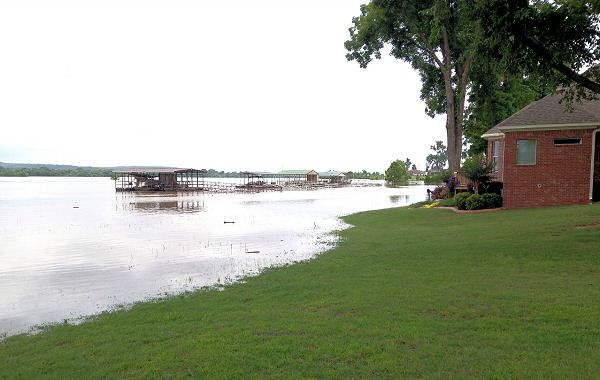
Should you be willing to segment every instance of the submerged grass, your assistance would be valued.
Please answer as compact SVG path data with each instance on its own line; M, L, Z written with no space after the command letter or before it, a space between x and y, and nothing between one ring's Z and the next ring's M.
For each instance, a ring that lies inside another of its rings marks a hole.
M141 303L126 311L118 311L77 326L58 325L39 335L10 337L0 344L0 378L153 378L157 377L264 378L314 377L319 378L396 378L401 377L452 378L594 378L600 373L600 238L597 228L580 228L600 223L600 205L470 214L457 214L447 210L402 208L356 214L345 219L357 227L343 231L341 245L312 261L270 271L241 283L227 286L225 291L202 291L153 303Z

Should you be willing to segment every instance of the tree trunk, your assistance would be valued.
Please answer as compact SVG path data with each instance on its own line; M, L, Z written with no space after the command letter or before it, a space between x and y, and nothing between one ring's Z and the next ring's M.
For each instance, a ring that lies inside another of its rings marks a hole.
M459 171L462 151L462 117L456 117L455 106L455 100L456 98L454 90L452 87L452 80L449 74L444 73L444 77L446 90L447 108L447 119L446 123L447 141L447 147L449 170L453 173Z
M449 169L451 173L459 171L462 149L462 123L463 117L462 113L464 109L464 96L458 96L453 86L452 69L451 63L452 59L450 45L447 31L443 30L443 43L441 47L442 51L443 61L440 67L444 78L445 92L447 104L447 119L446 123L447 139L447 148ZM458 99L459 106L457 111L456 102ZM459 92L462 85L464 81L459 84ZM462 76L463 72L457 73Z

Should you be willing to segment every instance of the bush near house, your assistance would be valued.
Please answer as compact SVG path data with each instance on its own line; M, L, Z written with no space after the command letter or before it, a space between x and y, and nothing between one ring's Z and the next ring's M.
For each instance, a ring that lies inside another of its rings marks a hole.
M467 210L466 201L471 195L470 193L466 192L460 192L454 197L456 205L456 207L460 210Z
M489 193L481 194L473 194L466 192L461 192L455 196L456 207L460 210L474 210L489 209L498 208L502 207L502 197L498 194Z
M483 203L484 203L486 207L484 208L498 208L502 207L503 203L502 197L500 194L492 193L486 193L481 195Z
M465 202L466 204L466 209L469 210L480 210L485 208L485 204L483 200L482 199L481 195L477 194L473 194L467 198Z

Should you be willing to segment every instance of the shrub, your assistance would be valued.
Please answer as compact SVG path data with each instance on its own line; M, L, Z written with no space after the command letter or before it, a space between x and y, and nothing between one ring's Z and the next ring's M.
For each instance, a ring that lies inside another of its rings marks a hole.
M467 199L471 196L471 194L467 192L461 192L457 194L454 198L456 205L457 208L461 210L466 210L466 203Z
M436 188L431 192L431 197L433 200L446 199L448 198L448 188L444 186L440 186Z
M487 194L482 194L481 197L485 205L485 208L498 208L502 207L503 202L502 198L499 194L489 193L485 193Z
M475 193L478 194L480 185L490 181L492 172L494 167L493 163L491 162L488 163L483 155L479 154L469 158L465 161L461 170L462 174L473 183L474 187Z
M486 208L486 204L481 195L477 194L472 194L466 201L466 209L469 210L479 210L484 209Z

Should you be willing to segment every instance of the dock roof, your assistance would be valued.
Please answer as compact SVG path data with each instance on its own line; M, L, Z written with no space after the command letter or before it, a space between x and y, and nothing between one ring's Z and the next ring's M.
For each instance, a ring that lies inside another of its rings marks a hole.
M312 170L283 170L276 174L283 175L301 175L318 174L316 171Z
M240 173L242 176L257 177L272 176L276 174L271 172L255 171L245 171Z
M344 173L340 171L330 170L328 171L319 173L319 177L326 178L332 178L336 177L345 176L345 173Z
M142 174L147 174L151 173L156 174L161 174L168 173L166 174L185 173L207 173L206 169L179 168L152 167L134 167L132 168L121 168L113 170L113 173L117 173Z

